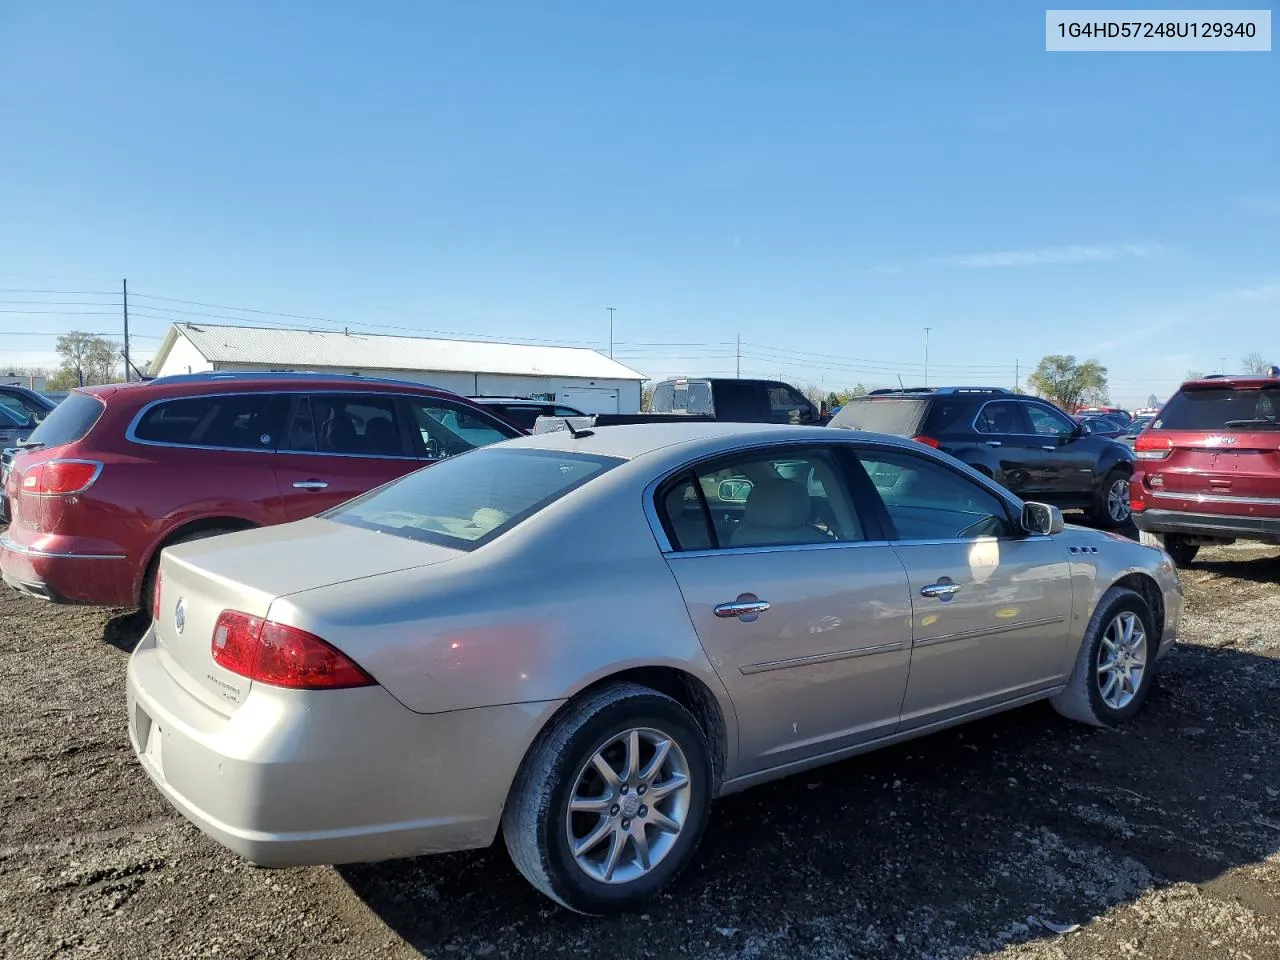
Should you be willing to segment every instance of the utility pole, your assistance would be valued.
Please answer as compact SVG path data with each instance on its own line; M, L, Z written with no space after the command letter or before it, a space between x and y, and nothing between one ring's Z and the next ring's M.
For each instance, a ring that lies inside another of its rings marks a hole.
M611 306L612 307L607 307L609 314L609 355L611 359L613 356L613 336L614 316L615 308Z
M127 290L127 278L122 280L123 327L124 338L123 347L125 381L129 382L131 378L130 348L129 341L129 324Z
M1020 392L1020 360L1015 359L1015 392Z
M925 334L924 349L924 386L928 387L929 351L929 335L931 328L926 326L924 329Z
M741 377L741 337L740 332L737 335L736 364L736 371L735 375L739 380Z

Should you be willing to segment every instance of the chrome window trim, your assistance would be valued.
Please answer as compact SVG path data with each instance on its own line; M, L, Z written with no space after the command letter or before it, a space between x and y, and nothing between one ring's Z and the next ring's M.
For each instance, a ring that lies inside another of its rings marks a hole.
M733 555L820 551L842 548L881 547L888 547L892 545L888 540L860 540L858 541L835 541L812 543L726 547L715 549L711 548L685 551L672 550L667 553L670 560L694 559Z
M740 673L749 676L761 673L804 666L828 663L903 650L907 645L907 641L898 641L889 643L773 661L740 666Z
M858 451L877 450L920 457L954 473L991 494L1008 507L1014 519L1022 514L1023 502L993 480L947 455L917 444L916 450L905 442L898 443L879 441L850 431L848 436L815 437L781 440L774 438L745 443L687 457L646 484L642 493L642 509L661 552L669 558L722 555L731 552L776 552L800 549L828 549L839 547L934 543L974 543L978 538L925 541L911 540L833 541L829 543L710 549L682 551L675 548L666 533L656 500L657 492L666 483L703 462L721 457L773 448L785 449L812 445L830 449L844 447L856 455ZM989 539L1016 542L1053 538L1036 536L1016 536ZM857 509L857 493L851 488L848 492ZM960 465L958 470L949 460Z
M82 554L54 551L41 550L37 548L27 547L16 543L6 534L0 534L0 548L19 555L45 558L68 559L103 560L121 560L126 559L126 554Z
M995 436L1000 434L983 430L978 426L978 421L981 417L987 406L996 403L1017 403L1017 401L1010 397L1001 397L983 402L975 414L970 424L971 429L976 433L982 436ZM1004 435L1015 435L1020 436L1025 435L1020 433Z
M1152 488L1147 491L1148 496L1157 499L1180 500L1198 503L1234 504L1260 506L1280 506L1280 498L1251 497L1222 494L1192 493L1176 493Z
M493 418L480 406L459 405L453 398L425 397L406 392L394 391L346 390L332 388L311 390L302 388L284 390L252 390L208 392L158 398L147 403L136 413L125 430L125 440L143 446L188 450L240 453L300 455L378 460L399 460L422 463L435 463L444 458L419 457L400 454L386 455L284 450L274 446L269 449L259 447L243 448L176 443L140 439L136 435L137 426L148 411L159 404L181 400L264 395L272 397L281 396L359 396L363 395L418 400L433 400L456 406L470 414L480 413L498 425L502 422Z

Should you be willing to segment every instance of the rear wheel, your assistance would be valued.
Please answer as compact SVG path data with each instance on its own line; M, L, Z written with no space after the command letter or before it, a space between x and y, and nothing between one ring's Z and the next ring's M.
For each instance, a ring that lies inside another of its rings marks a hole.
M688 865L701 838L709 810L712 774L707 738L694 718L677 701L643 686L621 682L590 693L564 711L539 738L527 756L502 818L504 840L515 866L536 889L567 908L585 914L608 914L629 909L656 895Z
M230 533L242 528L221 527L199 530L178 536L164 543L156 552L149 566L143 582L139 608L142 614L150 618L153 608L155 585L161 556L164 550L175 545Z
M1166 551L1177 566L1181 567L1191 564L1197 555L1201 546L1186 538L1175 535L1159 535L1146 532L1141 532L1140 539L1143 544L1160 548Z
M1109 528L1125 527L1131 520L1131 508L1129 492L1129 475L1120 469L1113 469L1107 474L1095 495L1095 501L1090 513L1093 520L1100 525Z

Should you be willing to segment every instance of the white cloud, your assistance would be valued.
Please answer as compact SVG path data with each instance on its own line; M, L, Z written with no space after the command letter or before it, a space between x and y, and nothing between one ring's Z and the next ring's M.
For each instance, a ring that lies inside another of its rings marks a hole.
M897 275L905 273L905 268L898 265L886 264L888 265L876 265L866 268L864 272L871 275L885 276L890 275Z
M1116 244L1070 245L1032 249L977 253L945 257L938 262L955 266L980 269L1112 261L1126 258L1149 259L1160 255L1164 251L1160 244L1152 243L1121 243Z
M1280 283L1270 283L1252 287L1240 289L1234 292L1234 296L1239 299L1256 303L1272 302L1280 299Z

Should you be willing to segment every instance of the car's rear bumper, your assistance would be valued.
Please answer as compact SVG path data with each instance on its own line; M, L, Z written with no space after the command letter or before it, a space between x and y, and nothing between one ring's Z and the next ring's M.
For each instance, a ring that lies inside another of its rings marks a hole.
M1222 539L1241 539L1280 544L1280 517L1236 516L1232 515L1197 513L1159 509L1148 509L1132 513L1134 523L1142 532Z
M127 607L136 605L133 571L124 552L104 551L99 544L82 549L75 545L59 542L37 547L16 542L7 532L0 535L0 570L4 583L29 595L52 602Z
M485 847L495 838L502 810L526 748L554 704L510 705L432 714L411 712L381 687L301 692L256 683L230 716L208 706L174 678L149 629L130 659L127 681L128 722L133 749L153 782L185 817L222 845L260 866L277 867L362 862Z

